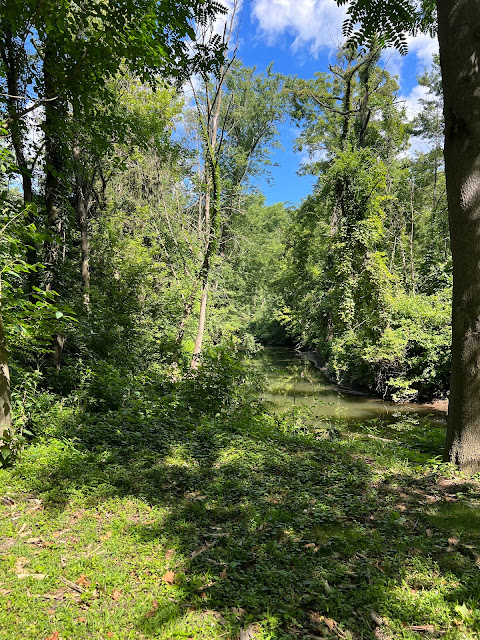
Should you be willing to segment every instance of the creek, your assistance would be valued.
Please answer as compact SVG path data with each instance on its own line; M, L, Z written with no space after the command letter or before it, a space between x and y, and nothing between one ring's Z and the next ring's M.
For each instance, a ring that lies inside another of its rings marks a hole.
M425 426L429 424L433 428L444 429L447 415L430 407L411 403L399 404L345 390L328 379L325 374L308 359L308 354L298 354L293 349L267 347L257 354L254 360L256 366L266 375L267 383L265 398L276 413L291 412L294 420L295 413L308 423L322 427L340 423L343 430L371 432L373 424L377 435L387 437L398 436L397 423Z

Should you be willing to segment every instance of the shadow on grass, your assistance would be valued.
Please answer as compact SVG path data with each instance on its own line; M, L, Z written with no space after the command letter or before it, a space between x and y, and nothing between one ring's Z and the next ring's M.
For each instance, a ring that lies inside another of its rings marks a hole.
M480 630L480 622L472 603L480 598L480 579L474 546L480 540L479 516L459 515L458 509L473 509L479 495L477 484L439 484L433 472L428 474L407 464L409 456L418 463L418 455L389 443L355 439L317 440L311 436L280 433L271 418L268 424L253 416L239 428L234 416L224 422L203 422L192 428L179 421L168 426L152 422L143 432L104 420L92 435L88 423L75 428L75 440L56 440L32 448L17 468L28 488L42 494L47 508L61 509L78 493L92 508L108 497L138 496L152 506L163 508L162 515L153 524L131 523L125 532L140 542L166 541L181 559L175 568L171 607L138 622L144 636L153 637L174 620L196 610L221 617L228 637L233 637L239 626L260 621L267 638L305 638L327 634L326 617L338 637L419 637L418 625L430 625L452 638L461 637L464 621L452 624L455 605L465 603L471 613L470 629Z

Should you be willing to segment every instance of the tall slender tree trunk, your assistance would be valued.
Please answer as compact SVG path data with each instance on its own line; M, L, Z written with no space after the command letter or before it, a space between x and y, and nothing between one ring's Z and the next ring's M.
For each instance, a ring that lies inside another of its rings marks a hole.
M90 253L90 248L88 226L89 190L85 180L81 164L81 152L79 147L74 148L75 172L75 208L78 226L80 233L80 246L81 252L80 267L83 289L83 300L86 311L90 313L90 271L89 267Z
M201 353L206 320L206 314L208 295L208 280L205 280L202 290L199 318L196 340L191 363L191 369L198 369L199 357Z
M205 206L204 222L206 235L204 259L200 272L199 279L202 283L202 294L195 346L191 362L191 369L197 369L202 346L205 329L208 294L208 283L211 263L211 259L218 250L220 223L219 219L220 211L220 180L217 153L217 138L223 86L219 85L213 112L209 111L208 117L211 118L211 126L206 126L206 138L205 143L207 154L205 170L206 171Z
M61 136L61 129L66 120L64 105L58 100L49 100L45 105L44 133L45 137L45 206L47 221L47 225L50 237L45 247L45 282L46 290L59 292L59 265L62 252L61 240L63 225L63 212L65 195L61 177L64 169ZM54 43L50 40L46 41L43 70L44 76L44 92L48 99L58 95L55 70L56 53ZM65 337L60 334L54 334L53 339L52 352L54 365L59 371L65 341Z
M411 183L410 204L410 226L409 243L410 265L411 287L411 292L414 296L416 292L416 278L414 256L414 234L415 222L414 215L415 211L414 202L414 182Z
M61 116L61 109L57 100L52 100L45 103L45 119L44 124L45 146L45 205L48 229L51 236L45 247L45 273L47 290L58 290L58 266L61 253L60 240L62 229L62 208L63 202L61 180L60 176L63 168L60 138L60 129L64 121ZM44 60L44 89L46 97L54 97L57 92L56 80L54 72L55 53L52 41L47 41Z
M88 204L84 189L84 185L80 184L77 188L76 207L77 217L81 239L80 243L81 255L80 269L83 287L83 299L86 310L90 313L90 271L89 267L90 253L90 249L88 229Z
M8 355L4 333L3 320L1 312L1 283L0 285L0 439L3 432L7 428L11 426L12 420L11 400L10 375L8 361Z
M184 304L184 310L182 318L180 324L178 328L177 335L175 341L176 346L180 347L184 336L186 327L192 311L198 287L198 281L195 281L193 285L190 293Z
M439 31L440 57L444 95L445 137L445 163L453 268L452 341L452 364L445 460L450 459L466 472L477 472L480 468L480 91L480 2L476 0L437 0Z

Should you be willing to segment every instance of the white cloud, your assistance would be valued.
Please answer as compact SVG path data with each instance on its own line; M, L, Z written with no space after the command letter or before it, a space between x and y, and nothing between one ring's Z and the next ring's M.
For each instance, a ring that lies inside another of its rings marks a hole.
M295 37L291 47L296 51L303 46L308 46L311 53L315 55L323 47L334 48L342 41L341 27L346 15L346 8L338 7L335 0L252 0L252 15L258 22L259 28L271 45L282 35L287 33Z
M217 15L214 22L213 27L213 33L223 36L225 28L226 27L228 33L232 21L234 10L237 9L238 1L232 0L218 0L219 4L223 5L227 9L227 13L223 15Z
M399 96L399 101L403 101L406 109L406 113L409 120L413 119L415 117L419 114L422 109L421 100L426 98L428 94L428 88L420 85L415 85L407 96Z
M335 49L343 40L342 31L342 25L346 15L346 7L338 7L335 0L252 0L251 16L258 24L259 31L265 37L268 44L272 45L276 43L281 36L290 35L293 40L291 47L295 52L303 47L308 49L311 55L315 55L323 48ZM417 64L417 73L421 73L425 67L430 67L433 54L438 52L438 41L426 34L420 34L416 36L407 36L407 40L410 56L414 56ZM401 76L404 60L395 49L387 49L382 56L382 60L391 74Z
M425 67L425 66L430 67L433 55L438 53L438 41L436 38L432 38L426 34L420 34L416 36L408 36L407 40L409 52L416 55L418 63Z

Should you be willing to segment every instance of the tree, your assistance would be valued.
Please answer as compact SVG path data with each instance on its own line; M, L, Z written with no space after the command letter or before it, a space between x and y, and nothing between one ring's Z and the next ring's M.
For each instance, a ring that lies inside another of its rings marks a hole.
M480 27L480 12L477 0L427 0L403 2L396 0L337 0L338 4L349 4L349 15L344 28L345 34L356 40L368 41L380 33L384 42L397 46L402 53L406 52L406 33L414 34L420 31L438 32L444 103L445 133L445 165L453 270L452 335L452 362L447 433L444 458L453 461L465 472L477 472L480 468L480 230L478 223L480 216L480 123L478 116L480 109L480 72L478 42ZM361 23L360 29L355 33L355 25Z
M269 161L269 149L275 142L277 134L276 124L281 117L283 100L282 93L282 78L269 67L265 74L259 74L235 60L233 51L217 74L200 73L200 88L191 82L200 145L199 162L200 183L199 204L199 229L204 247L201 263L186 306L177 341L181 342L186 321L192 309L196 291L199 285L202 290L198 326L191 367L197 368L204 335L208 298L213 268L225 253L229 240L229 221L234 214L241 210L243 197L247 183L253 176L258 175ZM225 26L223 41L228 46L234 33L239 5L235 1L229 23ZM200 33L200 41L208 44L212 36L211 26Z

